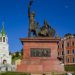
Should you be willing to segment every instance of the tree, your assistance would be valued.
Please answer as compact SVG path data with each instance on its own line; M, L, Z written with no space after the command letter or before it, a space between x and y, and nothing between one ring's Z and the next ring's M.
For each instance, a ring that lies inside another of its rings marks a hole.
M65 37L72 36L74 34L68 33L63 36Z
M16 57L19 57L19 52L16 52Z

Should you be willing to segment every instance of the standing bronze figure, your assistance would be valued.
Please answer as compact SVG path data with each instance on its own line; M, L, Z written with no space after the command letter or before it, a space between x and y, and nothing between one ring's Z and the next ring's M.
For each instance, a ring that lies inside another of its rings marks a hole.
M32 36L34 36L38 37L36 36L41 37L54 37L56 32L51 26L50 27L48 23L45 19L44 21L44 25L41 27L40 28L39 23L36 23L35 19L34 21L35 13L33 12L31 12L31 8L33 1L34 0L30 0L28 7L28 12L29 24L29 28L28 37L31 37L31 33L33 33Z
M36 26L34 25L36 25L34 20L35 14L34 12L31 12L31 8L33 1L34 0L30 0L28 7L28 12L29 24L29 30L28 35L30 38L31 35L31 33L32 31L34 36L36 33Z
M29 28L28 37L30 37L31 25L31 17L33 20L33 16L31 15L31 11L30 11L32 3L33 3L33 0L30 0L28 7L28 12L29 24Z

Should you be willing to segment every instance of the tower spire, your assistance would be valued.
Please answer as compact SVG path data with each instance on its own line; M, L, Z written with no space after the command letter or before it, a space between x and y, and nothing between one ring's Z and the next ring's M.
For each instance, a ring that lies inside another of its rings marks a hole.
M5 33L4 26L4 22L2 22L2 31L1 29L2 36L3 36L7 35Z

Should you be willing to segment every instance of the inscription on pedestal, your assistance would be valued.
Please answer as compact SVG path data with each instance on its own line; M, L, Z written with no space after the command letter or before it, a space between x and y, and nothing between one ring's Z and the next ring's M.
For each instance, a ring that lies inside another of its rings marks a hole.
M51 55L51 49L49 48L31 48L30 51L30 56L33 57L50 57Z

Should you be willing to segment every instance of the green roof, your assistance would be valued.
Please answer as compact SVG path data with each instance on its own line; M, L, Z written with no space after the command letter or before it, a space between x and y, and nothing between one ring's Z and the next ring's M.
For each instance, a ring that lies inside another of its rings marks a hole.
M1 32L2 36L3 36L7 35L5 33L4 27L4 23L2 24L2 28Z

